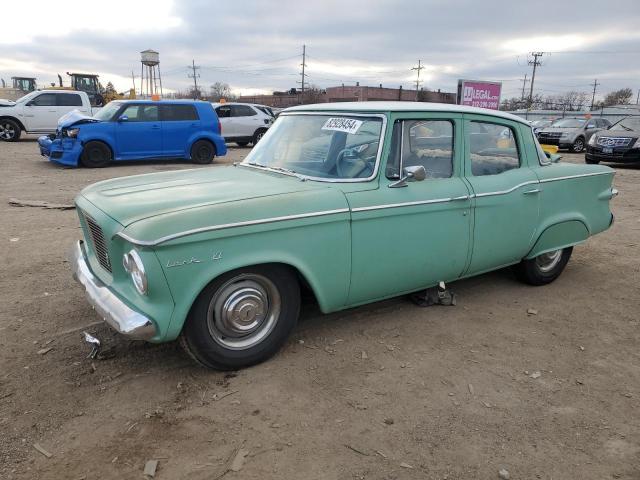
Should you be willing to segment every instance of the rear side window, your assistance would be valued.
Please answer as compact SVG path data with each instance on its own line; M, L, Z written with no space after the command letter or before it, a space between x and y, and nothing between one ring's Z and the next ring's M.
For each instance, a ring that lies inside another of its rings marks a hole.
M59 93L56 94L57 98L57 106L82 106L82 100L79 94L65 94Z
M231 116L234 117L255 116L257 113L254 109L249 106L245 105L231 105Z
M221 118L229 118L231 115L231 110L229 106L222 106L216 108L216 112L218 117Z
M52 93L46 93L38 96L30 102L30 105L37 106L56 106L56 94Z
M486 122L478 122L472 121L469 136L471 168L473 176L496 175L512 169L519 168L520 161L514 129L503 125Z
M162 119L164 121L194 121L199 119L196 109L193 105L180 104L176 105L161 105Z

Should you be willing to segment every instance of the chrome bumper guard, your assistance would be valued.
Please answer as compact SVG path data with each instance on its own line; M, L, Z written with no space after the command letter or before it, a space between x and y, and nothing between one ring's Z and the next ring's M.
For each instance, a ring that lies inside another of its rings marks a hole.
M91 272L85 255L82 241L77 241L69 253L69 259L74 279L84 287L87 299L92 306L104 320L108 324L116 331L132 339L148 340L156 336L156 330L152 321L147 317L129 307L115 295L111 291L106 285Z

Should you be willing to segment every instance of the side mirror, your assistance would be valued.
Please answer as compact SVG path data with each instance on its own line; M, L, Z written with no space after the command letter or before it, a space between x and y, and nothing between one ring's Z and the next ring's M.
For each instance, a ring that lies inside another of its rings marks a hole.
M426 180L426 171L423 165L416 166L410 166L403 168L403 176L397 181L389 185L390 188L404 187L408 185L408 182L421 181Z
M121 115L120 115L117 120L119 122L127 122L129 120L127 115L123 115L125 114Z

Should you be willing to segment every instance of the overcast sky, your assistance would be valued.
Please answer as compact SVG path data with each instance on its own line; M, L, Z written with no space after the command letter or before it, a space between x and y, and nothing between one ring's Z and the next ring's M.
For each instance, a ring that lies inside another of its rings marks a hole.
M601 94L624 87L640 90L640 0L522 1L485 0L475 1L435 0L324 0L320 1L200 0L114 0L61 4L49 1L31 0L26 8L18 6L11 20L5 11L0 38L0 77L8 81L11 76L37 76L40 86L56 80L56 73L74 71L99 73L103 85L110 79L120 91L131 87L131 72L140 77L139 51L149 48L159 50L164 87L175 90L188 88L187 67L193 59L201 68L199 82L206 87L217 81L227 82L236 93L270 92L298 86L302 45L306 43L308 82L323 87L344 84L378 85L409 88L415 87L415 71L410 71L420 58L426 69L422 70L423 87L454 92L459 78L503 81L503 98L521 94L523 75L532 73L526 62L528 51L546 51L536 77L535 92L557 94L569 90L591 91L591 84L597 77Z

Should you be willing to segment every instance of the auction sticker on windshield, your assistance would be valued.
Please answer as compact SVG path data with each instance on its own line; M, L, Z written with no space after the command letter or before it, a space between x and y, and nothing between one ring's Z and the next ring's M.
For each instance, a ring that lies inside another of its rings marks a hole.
M338 131L347 133L351 134L355 134L359 129L363 123L363 121L348 118L340 117L332 117L327 120L323 126L321 130L327 130Z

